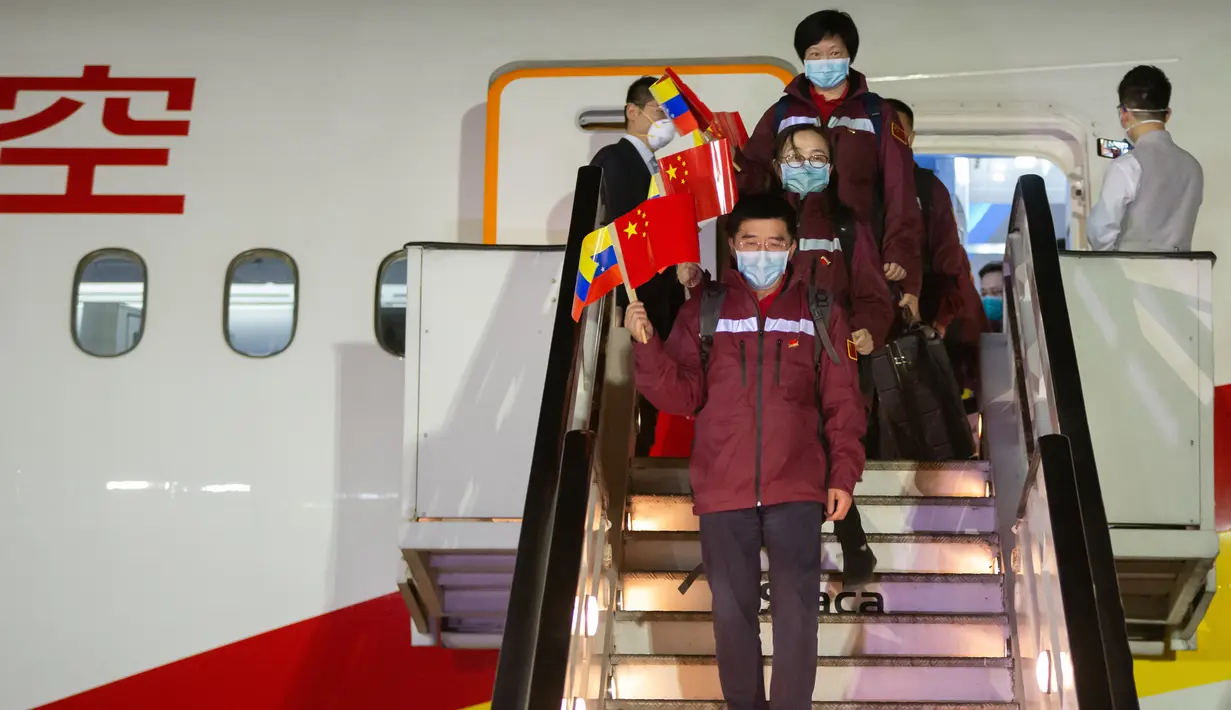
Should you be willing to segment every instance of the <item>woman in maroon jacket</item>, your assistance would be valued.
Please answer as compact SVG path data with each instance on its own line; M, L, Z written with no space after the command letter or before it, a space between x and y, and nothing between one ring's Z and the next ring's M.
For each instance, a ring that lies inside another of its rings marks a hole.
M869 224L866 220L857 220L854 211L841 203L830 185L831 152L824 131L816 124L802 124L787 128L778 135L775 146L774 175L768 187L783 190L798 213L798 249L793 261L795 269L830 293L851 316L852 339L859 355L866 355L883 346L895 318L892 301ZM853 505L846 518L833 524L843 551L844 590L856 589L870 581L878 560L869 548L857 507ZM869 383L863 390L864 409L870 411L873 404Z
M769 187L783 191L798 214L799 247L795 259L798 267L815 275L818 286L830 292L851 314L852 338L860 355L867 355L884 344L895 317L887 282L883 275L870 224L866 219L857 219L854 212L838 200L836 190L828 188L831 183L831 156L830 145L822 129L813 123L789 127L776 138L774 168Z

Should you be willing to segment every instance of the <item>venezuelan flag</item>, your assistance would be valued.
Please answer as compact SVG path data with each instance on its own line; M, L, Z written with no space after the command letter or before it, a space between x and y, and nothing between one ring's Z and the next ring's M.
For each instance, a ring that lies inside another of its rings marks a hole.
M621 284L623 279L613 244L609 227L603 227L587 235L583 241L579 263L572 313L573 320L579 321L584 307L599 300L606 294Z
M681 135L687 135L699 129L697 119L690 110L688 103L673 80L668 76L664 76L650 87L651 94L675 124L678 131Z

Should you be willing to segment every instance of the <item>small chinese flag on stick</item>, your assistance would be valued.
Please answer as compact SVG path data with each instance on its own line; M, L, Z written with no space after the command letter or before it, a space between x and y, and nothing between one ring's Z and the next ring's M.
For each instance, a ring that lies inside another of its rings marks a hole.
M631 212L615 220L608 226L625 287L632 302L638 300L635 289L644 284L663 269L682 263L700 263L699 243L694 202L689 195L674 195L648 200ZM637 336L644 343L647 339L643 332Z
M679 152L658 161L666 195L690 195L694 197L697 221L703 221L729 213L733 208L737 199L730 145L726 138Z
M615 220L610 227L615 233L613 241L617 243L617 255L627 288L633 289L644 284L663 269L682 263L696 263L700 261L697 221L693 201L689 195L670 195L645 202L635 210Z

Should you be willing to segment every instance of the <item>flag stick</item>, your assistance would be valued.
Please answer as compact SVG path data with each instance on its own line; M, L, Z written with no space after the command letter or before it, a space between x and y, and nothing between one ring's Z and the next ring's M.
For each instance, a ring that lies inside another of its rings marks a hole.
M623 283L629 297L630 303L638 301L637 295L635 289L630 283L624 263L624 259L619 237L612 225L608 225L607 229L611 230L610 239L616 254L617 261L620 266ZM648 338L645 332L644 328L636 335L642 344L648 343Z

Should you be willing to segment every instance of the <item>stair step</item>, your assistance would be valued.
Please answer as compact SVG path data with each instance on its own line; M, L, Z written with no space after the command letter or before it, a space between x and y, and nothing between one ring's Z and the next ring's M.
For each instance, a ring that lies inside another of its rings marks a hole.
M812 710L1018 710L1018 704L1014 702L938 703L897 702L819 701L811 703ZM607 700L603 706L609 710L728 710L726 705L723 701L693 700Z
M906 534L868 534L868 542L878 560L878 570L885 572L986 574L997 572L998 535L994 534L950 534L910 533ZM635 531L624 533L624 567L628 570L691 571L701 563L699 533L675 531ZM822 536L823 552L822 569L835 570L842 568L842 552L835 536L825 532ZM769 569L766 554L761 552L761 570Z
M1004 611L1003 577L996 575L882 573L876 575L859 596L840 600L844 609L856 608L873 593L880 596L883 609L888 612L935 613L1000 613ZM687 572L637 572L624 575L622 587L622 608L627 611L711 611L712 599L707 580L703 573L682 596L677 589L686 576ZM827 595L831 607L835 608L844 589L841 572L823 573L820 592ZM762 575L762 585L768 584L768 575Z
M814 701L910 702L913 708L932 702L966 703L1009 702L1013 700L1012 657L923 658L911 657L818 657ZM721 700L721 693L715 658L711 656L670 655L666 656L611 656L613 667L613 700L649 700L663 702L682 700ZM772 659L765 657L766 688L771 687Z
M1005 654L1008 634L1006 615L952 614L845 613L826 612L819 615L818 655L828 657L851 656L942 657L991 657ZM626 612L615 614L614 653L622 655L714 655L715 645L712 614L700 612ZM773 634L771 615L762 612L760 622L763 653L773 654Z
M997 529L994 498L901 496L873 496L857 495L855 499L865 531L872 533L938 532L943 533L991 533ZM629 497L628 507L629 519L628 529L632 531L699 531L699 519L693 512L693 501L689 495L666 495L636 494ZM826 522L824 530L832 530L833 523Z
M885 496L983 497L989 496L990 467L987 461L923 462L903 461L871 462L866 463L864 475L856 490L860 495ZM688 459L642 458L634 460L630 472L629 493L689 495Z

